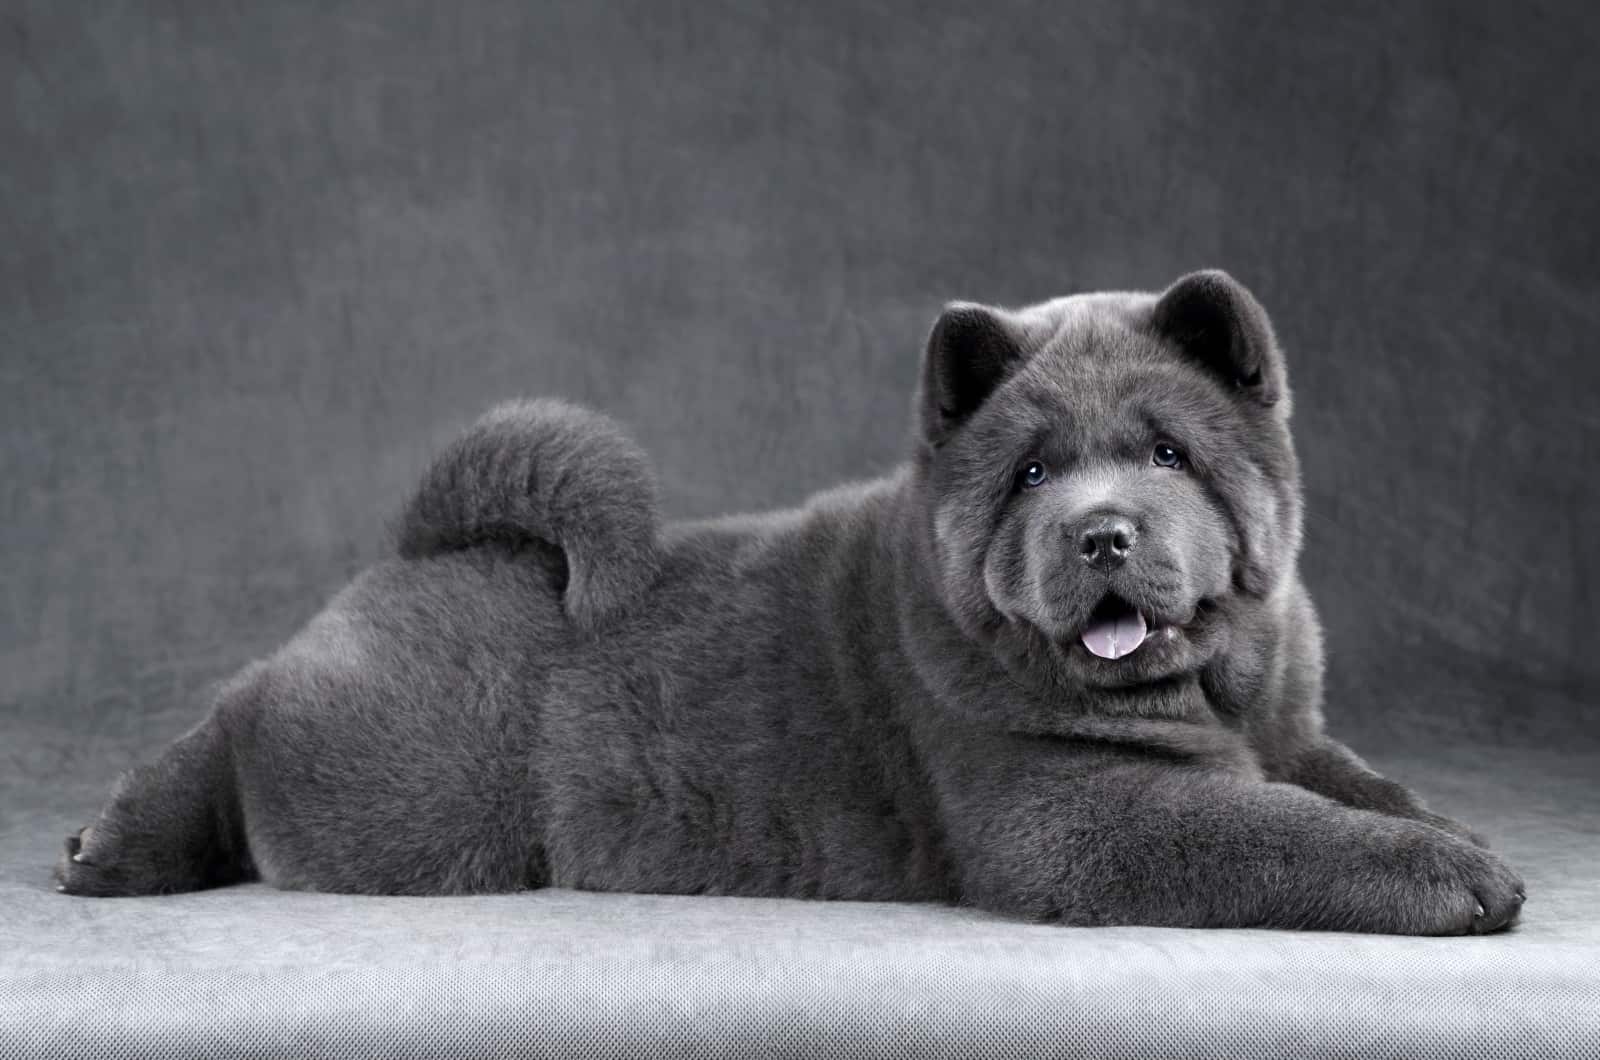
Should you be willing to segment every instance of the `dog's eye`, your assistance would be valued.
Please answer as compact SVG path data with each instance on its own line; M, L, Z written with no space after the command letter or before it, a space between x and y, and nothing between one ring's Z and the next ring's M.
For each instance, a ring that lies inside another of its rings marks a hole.
M1048 478L1048 471L1040 461L1030 461L1023 467L1019 476L1019 482L1025 488L1034 488L1044 483Z
M1181 468L1184 462L1183 455L1176 449L1170 445L1163 443L1155 446L1152 456L1152 462L1159 467L1172 469Z

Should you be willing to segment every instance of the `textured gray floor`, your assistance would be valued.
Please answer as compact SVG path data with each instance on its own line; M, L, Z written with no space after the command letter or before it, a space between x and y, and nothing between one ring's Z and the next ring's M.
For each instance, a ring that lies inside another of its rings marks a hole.
M165 898L98 900L55 895L46 876L60 835L90 812L100 792L76 779L132 752L128 745L102 740L89 751L34 733L34 749L4 781L0 847L0 1057L352 1056L790 1056L1107 1057L1205 1056L1580 1057L1600 1054L1600 760L1593 755L1476 749L1374 757L1375 762L1482 830L1524 870L1531 894L1522 925L1501 937L1438 940L1307 933L1048 928L945 907L540 892L491 898L401 899L278 893L257 884Z

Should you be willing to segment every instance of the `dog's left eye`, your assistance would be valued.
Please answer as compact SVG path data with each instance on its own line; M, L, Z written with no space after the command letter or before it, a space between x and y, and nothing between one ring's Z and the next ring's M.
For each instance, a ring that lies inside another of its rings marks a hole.
M1163 443L1155 446L1152 456L1152 461L1156 466L1171 469L1182 468L1184 461L1183 454L1170 445Z

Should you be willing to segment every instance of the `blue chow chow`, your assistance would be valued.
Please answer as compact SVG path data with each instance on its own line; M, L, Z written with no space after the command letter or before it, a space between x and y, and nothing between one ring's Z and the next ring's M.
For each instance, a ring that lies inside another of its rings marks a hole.
M1015 311L953 303L927 341L910 462L887 478L830 491L791 512L662 526L646 458L606 417L552 400L510 404L488 414L431 468L400 523L399 557L366 571L286 646L225 684L208 717L156 761L123 777L96 822L69 839L57 871L62 890L94 896L170 892L257 878L283 888L438 895L555 886L608 890L964 902L1011 915L1071 923L1286 927L1439 934L1491 931L1512 923L1524 899L1519 877L1461 826L1429 812L1404 788L1375 774L1322 731L1320 629L1296 568L1302 509L1284 362L1262 307L1225 273L1186 275L1163 293L1082 294Z

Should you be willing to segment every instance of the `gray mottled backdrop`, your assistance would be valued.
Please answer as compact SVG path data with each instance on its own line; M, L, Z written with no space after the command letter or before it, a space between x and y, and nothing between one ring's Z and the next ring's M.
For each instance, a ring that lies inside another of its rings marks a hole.
M671 512L692 515L794 502L819 486L889 468L905 451L913 370L926 327L945 298L1016 302L1094 287L1158 287L1188 268L1221 264L1251 285L1274 313L1291 356L1310 509L1305 568L1329 627L1331 717L1363 747L1433 735L1541 746L1597 739L1600 437L1600 205L1596 204L1599 11L1593 4L1296 4L1034 3L500 3L4 3L0 29L0 693L7 756L50 756L63 734L145 755L198 715L203 685L283 639L356 569L383 554L384 528L431 451L485 405L516 394L566 394L619 414L657 457Z

